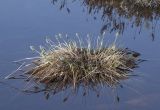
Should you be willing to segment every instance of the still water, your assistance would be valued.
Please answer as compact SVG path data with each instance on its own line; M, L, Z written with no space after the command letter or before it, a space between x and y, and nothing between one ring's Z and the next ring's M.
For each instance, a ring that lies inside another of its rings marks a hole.
M91 0L78 1L62 0L54 2L50 0L1 0L0 3L0 67L1 81L6 83L0 83L0 110L45 110L43 109L50 110L82 110L125 110L123 109L132 110L158 110L160 107L159 103L160 99L160 79L159 81L160 73L160 50L159 52L160 44L160 17L159 19L160 9L150 10L138 9L130 5L126 5L127 11L121 9L118 4L105 4L88 2ZM135 73L139 74L139 77L134 77L124 82L124 87L116 89L114 93L110 90L106 89L102 89L99 97L97 98L95 93L91 92L84 97L81 93L72 96L63 104L63 100L67 93L65 91L49 98L47 101L43 93L29 94L21 93L12 87L25 88L29 86L21 80L3 80L4 77L13 71L18 67L12 61L28 57L36 56L29 49L30 45L38 46L44 43L46 36L49 36L54 39L54 35L59 33L66 34L73 36L78 32L82 38L85 38L88 33L95 37L99 35L105 31L107 39L111 41L115 38L115 33L119 32L119 42L123 47L127 47L142 54L140 58L147 60L139 65L139 68L135 69ZM114 99L116 93L119 97L121 101L117 102Z

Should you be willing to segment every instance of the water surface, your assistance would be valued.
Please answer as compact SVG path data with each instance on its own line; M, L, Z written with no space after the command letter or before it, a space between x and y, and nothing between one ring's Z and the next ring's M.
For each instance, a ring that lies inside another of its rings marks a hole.
M63 99L67 96L65 92L61 93L49 98L47 101L43 93L28 95L20 92L6 85L1 84L0 93L1 98L0 109L9 110L15 110L19 109L26 110L37 110L35 109L43 110L45 109L50 110L54 109L59 110L67 109L68 110L72 109L81 110L81 109L88 110L100 110L113 109L122 110L126 109L135 110L150 110L159 108L160 94L159 77L160 57L160 53L159 49L160 45L159 26L160 22L158 14L160 14L160 12L156 11L157 14L156 17L148 16L140 16L141 21L142 19L141 25L134 24L136 16L132 14L130 15L130 19L126 18L125 14L124 12L118 15L118 8L112 7L114 9L112 15L114 19L109 18L109 16L102 17L103 15L103 9L97 9L96 13L94 13L95 9L92 7L92 12L88 13L91 6L85 2L79 1L69 2L61 9L61 2L53 4L50 0L1 0L0 3L0 61L0 67L1 79L2 79L18 67L12 61L28 57L36 56L30 51L29 46L31 45L38 46L44 43L46 35L54 39L54 35L60 33L64 34L66 33L73 37L75 33L79 33L82 38L85 38L87 33L91 34L94 38L99 35L104 31L106 32L106 36L110 42L115 38L115 33L118 32L120 33L119 40L121 46L126 47L141 53L142 59L149 60L140 64L140 67L134 71L141 76L132 78L124 82L124 88L119 88L114 94L111 90L105 89L101 91L99 99L96 96L96 94L91 92L85 97L82 96L81 92L77 95L69 97L67 102L63 103ZM108 23L112 23L116 20L126 23L125 24L123 30L118 28L111 31L114 26L110 24L108 28L103 27ZM21 80L6 81L14 87L24 88L28 86ZM115 93L120 97L120 102L114 101ZM146 29L146 22L150 24ZM151 28L156 25L156 28Z

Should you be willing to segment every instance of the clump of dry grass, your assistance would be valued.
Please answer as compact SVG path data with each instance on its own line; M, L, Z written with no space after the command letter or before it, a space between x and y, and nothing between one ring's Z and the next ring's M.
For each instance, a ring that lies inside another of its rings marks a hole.
M31 63L27 64L24 65L26 66L22 66L28 69L24 71L24 72L27 77L28 80L33 80L39 83L42 83L46 85L48 90L48 88L53 90L54 92L58 92L64 89L70 88L70 87L75 89L73 90L75 90L81 86L82 87L94 87L97 85L103 85L111 87L113 87L120 83L121 80L129 78L132 74L131 75L132 68L136 68L137 64L139 53L133 52L126 48L125 49L121 48L118 48L115 44L115 42L112 44L108 46L104 46L103 40L98 37L96 43L97 41L96 46L93 46L89 37L87 41L88 41L87 46L83 46L82 43L83 45L82 39L81 41L78 35L77 34L78 38L77 41L73 41L65 42L66 41L60 42L58 39L59 43L57 45L52 41L50 39L46 39L47 44L49 44L49 49L43 48L45 47L40 46L40 51L38 51L31 46L31 50L38 52L40 56L35 58Z

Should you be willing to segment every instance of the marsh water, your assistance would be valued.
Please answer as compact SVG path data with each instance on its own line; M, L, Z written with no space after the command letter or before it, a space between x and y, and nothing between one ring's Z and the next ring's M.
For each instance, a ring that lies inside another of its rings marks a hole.
M108 4L101 4L98 2L90 3L91 0L73 0L75 1L65 0L54 1L48 0L0 0L0 73L1 77L0 90L0 110L45 110L82 110L125 110L158 110L160 107L159 103L160 99L160 79L159 81L160 73L160 33L160 9L144 9L134 7L130 8L130 5L126 5L127 11L122 10L116 3ZM102 88L98 98L96 93L91 91L84 96L80 89L78 94L71 95L66 102L62 102L67 95L67 91L62 92L53 96L51 96L47 101L43 93L26 94L19 91L14 87L22 89L27 88L31 83L26 83L22 80L4 80L4 78L18 67L13 61L29 57L37 56L29 48L30 45L38 46L45 44L45 39L48 35L51 39L55 39L54 35L60 33L63 35L67 34L74 38L76 32L80 34L81 38L85 38L88 33L95 38L105 32L106 43L111 42L115 39L115 34L119 32L118 42L122 47L128 48L140 53L142 59L147 60L139 65L139 68L134 69L134 72L139 75L123 82L123 88L117 88L114 92L108 88ZM119 101L115 101L115 96L119 97Z

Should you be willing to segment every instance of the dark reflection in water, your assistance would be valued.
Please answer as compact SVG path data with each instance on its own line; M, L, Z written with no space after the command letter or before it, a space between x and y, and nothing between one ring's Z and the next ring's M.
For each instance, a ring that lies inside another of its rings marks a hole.
M82 3L87 9L88 14L92 14L90 15L102 13L101 18L104 22L104 24L101 29L101 33L103 33L105 31L114 32L112 31L117 31L122 34L123 34L124 30L129 27L126 25L130 25L130 27L134 28L138 28L138 32L140 35L142 28L150 29L151 31L152 40L154 40L155 29L157 28L157 23L160 16L160 5L158 0L155 0L148 2L144 0L83 0ZM70 1L68 0L63 0L57 1L59 0L53 0L53 4L57 3L55 2L60 2L60 10L64 8L66 8L69 13L70 13L71 10L68 6L67 8L68 1L70 4ZM93 18L96 19L96 17Z

